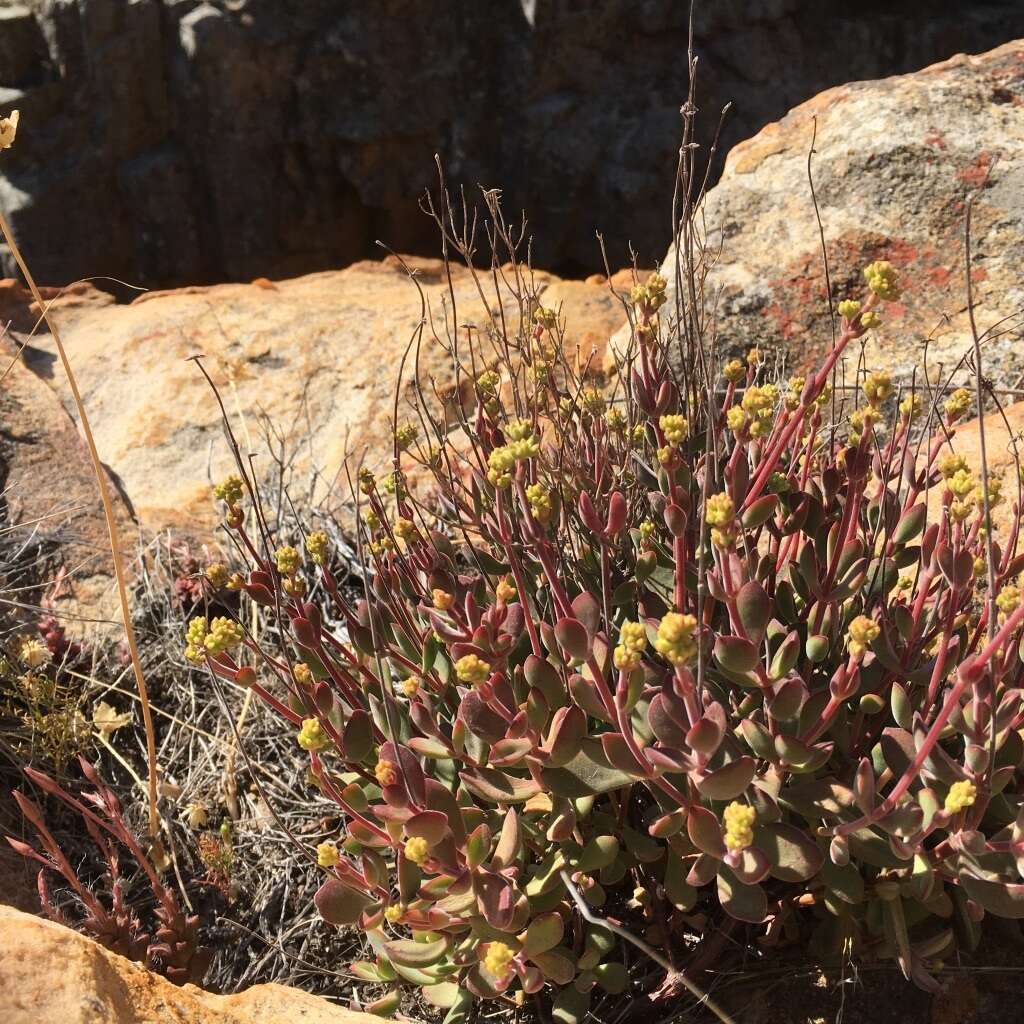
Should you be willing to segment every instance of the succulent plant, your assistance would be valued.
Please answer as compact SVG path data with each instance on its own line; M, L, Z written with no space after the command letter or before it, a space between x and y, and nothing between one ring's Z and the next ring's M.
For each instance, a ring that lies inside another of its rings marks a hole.
M633 339L609 386L572 360L558 312L542 307L527 271L514 264L504 286L516 299L492 325L493 359L475 349L470 401L447 418L427 387L417 390L414 427L398 424L388 489L364 466L357 477L362 595L351 601L337 579L338 557L317 533L306 565L293 547L275 553L269 531L249 537L243 505L257 496L244 474L219 488L227 524L254 559L235 584L278 623L283 646L201 621L189 628L190 658L251 688L294 725L317 788L341 809L345 829L319 859L327 875L315 901L324 921L365 931L375 958L352 965L359 979L396 986L372 1008L388 1014L406 983L458 1021L475 997L520 1000L549 986L564 1021L581 1015L594 989L620 994L631 984L616 932L594 920L630 927L682 969L685 940L735 922L734 936L760 950L800 937L817 952L848 949L895 959L908 979L933 987L928 965L976 943L984 916L1024 917L1024 814L1020 793L1022 702L1019 488L1007 537L985 528L1001 492L949 456L948 442L971 402L967 392L899 392L886 373L867 373L854 395L831 392L842 352L879 322L878 306L900 295L896 270L883 260L866 268L867 292L842 304L834 345L815 374L779 383L758 351L716 366L684 300L668 309L666 279L653 273L628 296ZM431 476L433 491L418 499L407 477L412 467ZM581 916L565 879L596 913ZM451 344L458 376L470 355Z

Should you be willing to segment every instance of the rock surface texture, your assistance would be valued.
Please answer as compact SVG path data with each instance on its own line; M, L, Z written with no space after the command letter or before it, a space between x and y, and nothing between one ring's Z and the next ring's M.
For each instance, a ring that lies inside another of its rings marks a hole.
M308 494L350 493L346 480L339 476L346 453L379 471L386 468L393 448L390 428L398 373L421 318L420 294L396 258L274 283L262 278L250 284L201 287L146 294L127 305L116 305L108 295L82 284L51 307L79 380L101 455L129 499L131 514L149 532L170 527L195 532L213 527L216 513L209 486L233 468L216 397L191 356L199 355L220 390L243 452L257 451L256 469L269 472L272 458L282 459L296 500ZM459 324L458 336L464 345L468 325L486 331L489 316L470 272L453 267L454 314L443 264L438 260L410 259L428 311L419 354L419 381L454 401L454 378L445 324ZM551 275L536 274L544 303L559 310L568 325L567 339L583 360L601 364L607 340L623 319L622 306L605 284L561 281ZM49 334L11 330L14 341L25 342L24 364L50 383L67 406L71 398ZM405 408L414 357L405 362L400 408ZM509 291L501 290L506 316L519 315ZM34 318L24 312L16 327L26 328ZM498 313L498 303L489 296L489 310ZM54 392L33 377L49 397Z
M249 1024L371 1024L380 1018L338 1007L317 996L276 984L258 985L236 995L216 996L190 985L178 987L87 938L61 926L0 905L0 995L6 1024Z
M613 263L627 263L629 239L649 266L666 247L681 105L687 93L687 9L679 0L605 0L597 5L564 0L490 0L486 3L410 0L341 3L336 0L0 0L0 109L22 108L19 144L0 161L0 198L39 280L56 285L90 275L109 275L147 286L291 276L373 256L378 237L398 251L436 252L434 230L416 206L424 188L435 183L434 153L440 153L452 182L504 188L510 216L525 208L536 230L535 264L575 273L600 269L594 229L603 230ZM899 4L840 0L704 0L698 4L695 31L704 137L709 139L724 103L734 103L722 139L721 153L807 97L841 82L910 71L960 51L979 52L1024 33L1024 6L1016 0L901 0ZM9 254L0 252L4 270L13 272Z
M707 198L708 239L722 251L709 279L709 295L719 290L717 332L722 349L731 354L756 344L785 358L793 369L815 368L831 341L820 235L807 175L807 158L816 121L813 176L829 261L834 299L863 296L862 267L876 259L888 259L899 269L905 292L900 302L882 305L883 326L865 337L864 360L868 370L890 370L906 387L915 373L918 385L954 370L971 342L965 275L965 201L974 193L971 279L976 321L983 338L984 371L1001 388L1020 387L1024 370L1024 116L1024 43L1021 39L979 56L958 56L912 75L847 85L824 92L729 152L723 177ZM850 381L862 353L859 342L847 349L847 376ZM674 280L674 255L670 252L663 269L671 284Z

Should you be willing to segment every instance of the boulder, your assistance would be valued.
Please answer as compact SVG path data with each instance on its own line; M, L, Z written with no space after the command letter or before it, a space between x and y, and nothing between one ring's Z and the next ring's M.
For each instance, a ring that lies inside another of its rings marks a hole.
M418 360L420 381L450 404L457 397L451 361L446 349L447 324L457 325L463 358L468 367L467 330L486 333L490 315L519 316L511 293L503 287L500 305L491 295L486 309L473 276L464 268L453 268L450 286L441 260L410 259L416 285L396 257L284 281L201 287L145 294L125 306L84 285L51 306L79 381L101 455L118 482L140 527L149 532L172 528L207 540L217 520L210 485L234 468L216 396L192 357L198 355L217 385L243 452L255 451L257 471L272 471L274 459L281 463L295 499L349 494L341 469L347 455L375 470L386 470L392 453L391 418L401 369L400 410L405 410L416 356L405 356L421 322L420 286L426 314ZM565 281L541 272L534 276L545 304L560 309L567 326L567 341L585 363L600 367L608 339L622 320L622 306L605 284ZM41 331L30 338L14 330L14 340L27 340L24 365L46 379L67 406L71 399L48 333ZM49 487L50 500L63 490Z
M178 986L63 926L0 905L0 990L6 1024L225 1024L278 1024L284 1020L312 1024L372 1024L380 1018L342 1008L319 997L279 984L260 984L234 995L213 995L192 985Z
M5 0L0 5L0 110L22 108L19 144L0 159L0 200L39 279L54 285L97 274L153 287L303 274L374 255L378 237L399 251L436 252L436 232L417 207L423 189L436 184L434 155L439 153L453 184L504 188L512 220L525 208L535 228L534 264L573 273L601 266L594 230L603 230L611 260L626 262L631 239L647 267L661 255L670 238L669 211L680 126L679 109L687 93L688 4L675 0L605 0L599 4L530 0L454 3L449 0L383 0L356 4L325 0ZM851 4L846 0L705 0L696 4L695 36L704 140L708 139L724 103L734 103L722 138L722 152L822 89L848 80L910 71L963 49L976 53L1024 33L1024 7L1016 0L902 0L897 4ZM13 274L11 257L0 248L0 270Z
M835 299L863 295L862 267L876 259L888 259L901 271L904 298L882 306L883 326L867 335L863 356L868 370L890 370L904 386L915 376L919 386L955 369L971 340L965 281L965 201L975 192L971 253L973 298L978 329L984 336L984 372L1002 388L1019 387L1023 375L1024 239L1024 39L977 56L958 56L917 73L829 89L730 151L722 178L707 197L708 239L722 250L708 281L707 294L717 294L717 335L723 354L736 354L755 344L781 357L793 371L815 368L832 343L820 238L807 171L808 154L814 139L813 174ZM859 342L848 348L847 373L850 379L862 352ZM674 254L670 252L663 269L673 287Z
M88 619L116 614L107 597L113 590L113 571L106 524L91 461L75 420L51 386L25 366L24 357L44 360L44 354L33 349L33 332L38 316L28 292L10 280L0 282L0 318L10 326L6 337L0 337L0 538L4 541L0 563L11 587L16 588L21 608L6 609L28 622L32 604L60 602L64 620L82 633L88 623L73 621L77 615ZM134 525L115 476L108 474L108 488L128 551L135 551ZM64 302L89 301L86 295L68 296Z

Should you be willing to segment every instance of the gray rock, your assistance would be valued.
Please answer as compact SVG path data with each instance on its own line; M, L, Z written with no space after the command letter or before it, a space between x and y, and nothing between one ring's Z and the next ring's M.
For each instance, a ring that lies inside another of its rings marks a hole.
M440 152L452 183L504 187L508 212L526 209L536 233L535 260L569 273L599 269L595 230L603 230L614 263L626 262L630 239L648 265L665 249L681 102L686 92L687 5L679 0L603 0L599 5L560 0L376 0L372 3L311 0L0 0L0 102L23 110L19 144L0 159L0 203L41 280L57 283L100 273L150 285L297 274L377 254L376 238L402 251L435 252L434 229L418 208L419 197L434 181L433 155ZM1024 33L1024 6L1015 0L984 0L969 4L923 0L851 5L845 0L703 0L696 25L705 134L711 131L723 102L734 101L722 151L828 85L917 68L960 51L977 52ZM12 272L10 255L0 250L0 268Z

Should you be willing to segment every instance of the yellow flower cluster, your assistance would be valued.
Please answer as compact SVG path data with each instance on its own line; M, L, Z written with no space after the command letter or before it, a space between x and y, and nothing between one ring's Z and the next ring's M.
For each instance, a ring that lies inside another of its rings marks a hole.
M638 529L641 537L644 540L648 540L654 535L656 528L654 523L650 519L646 519L641 522Z
M870 405L876 408L891 396L893 389L890 373L883 371L877 371L867 375L862 385L863 392Z
M326 560L328 551L328 538L326 533L322 531L313 531L307 537L305 543L306 550L309 554L312 561L317 565L323 565Z
M882 319L880 315L873 311L869 311L862 314L860 318L860 323L865 330L873 329L878 327L882 324Z
M406 518L398 518L394 524L393 529L396 536L400 539L407 542L414 538L417 534L417 530L413 521Z
M244 485L242 480L237 474L232 474L214 487L214 497L232 507L236 506L241 502L244 492Z
M397 773L396 766L393 762L382 759L377 762L374 771L375 777L378 783L382 787L394 786L398 778Z
M741 408L749 419L749 431L751 436L756 438L766 435L770 429L775 408L779 398L778 388L772 384L766 384L761 386L752 386L746 390L741 401Z
M1019 587L1012 585L1003 586L996 598L996 604L999 610L1004 616L1009 614L1016 610L1020 605L1021 601L1021 593Z
M872 263L865 267L863 273L869 288L880 298L887 301L892 301L898 299L901 293L898 280L898 273L889 261L881 260Z
M425 838L418 836L412 836L405 842L404 851L405 858L415 864L421 867L429 858L429 846Z
M496 487L503 488L511 485L511 475L516 463L516 457L510 446L499 446L492 451L488 458L488 468L487 477L490 483Z
M457 660L455 666L457 677L460 681L472 685L479 685L487 681L491 671L491 665L474 654L467 654Z
M593 387L589 387L584 389L582 394L583 404L586 411L594 416L603 416L606 410L606 402L600 390Z
M226 617L215 617L209 624L204 617L193 617L189 623L186 634L185 658L194 663L201 662L206 653L217 655L237 647L244 640L244 632L241 625Z
M920 396L916 394L910 394L903 398L899 406L900 415L909 422L916 420L921 415L922 409L922 401Z
M331 868L339 864L340 856L337 845L333 842L324 842L317 845L317 860L318 866L325 868Z
M753 807L733 800L725 809L723 813L723 820L725 827L724 841L727 848L733 851L740 850L750 846L753 841L753 827L756 817L756 812Z
M958 388L953 393L944 403L943 408L950 422L960 418L970 409L971 401L971 396L969 391L965 388Z
M372 471L370 471L366 466L359 468L358 479L360 489L363 493L368 495L372 493L376 485L376 479Z
M646 629L643 624L629 621L625 621L620 628L620 642L614 651L614 661L615 667L623 671L630 671L639 666L647 643Z
M847 299L839 302L837 308L840 316L851 322L860 314L861 304L858 300Z
M626 424L626 416L619 408L615 407L609 409L605 416L605 421L610 430L617 431L623 429Z
M291 575L298 571L301 564L301 557L299 551L295 548L291 546L282 546L275 551L275 560L278 572L284 575Z
M226 566L221 563L212 563L205 569L205 575L209 583L216 589L220 589L228 585L230 577L230 573Z
M504 978L508 973L515 954L506 943L499 941L493 941L488 944L488 948L483 961L484 968L492 975L497 978Z
M806 378L802 376L797 376L790 379L787 391L784 397L784 403L787 409L794 412L801 404L802 393L806 383Z
M674 665L682 665L692 659L696 652L695 634L698 620L692 615L672 612L665 615L659 623L655 645L656 650Z
M679 445L688 437L688 421L683 415L677 414L661 416L659 422L660 427L670 445Z
M7 149L13 145L16 137L20 114L19 110L14 110L7 116L0 118L0 150Z
M481 394L487 396L492 396L496 395L500 380L499 374L495 371L491 370L486 370L477 377L476 384Z
M384 914L385 918L388 922L393 924L399 921L402 916L403 912L401 905L393 904L386 907Z
M557 327L557 314L555 310L544 307L538 307L533 314L533 322L550 330Z
M396 427L394 435L396 444L400 451L406 451L415 441L418 435L418 428L416 424L412 422L407 422Z
M746 359L749 366L757 366L762 360L762 354L759 348L753 347L748 350Z
M879 636L880 628L876 622L867 616L860 615L853 619L848 628L847 635L847 647L850 654L855 658L861 658L871 644Z
M517 595L517 590L513 582L506 578L502 578L496 586L495 591L497 600L505 604L510 603L516 599Z
M943 478L949 480L960 471L968 472L968 464L962 455L951 453L947 453L938 460L938 469Z
M728 361L723 368L723 374L726 380L731 383L737 383L744 379L746 375L746 370L743 364L740 360L734 358Z
M651 311L655 311L661 307L666 300L667 280L660 274L655 271L644 284L634 286L631 290L631 298L635 305L645 307Z
M726 422L729 429L737 433L741 432L744 428L748 419L746 412L739 404L728 409L726 415Z
M944 803L944 810L951 814L959 813L975 803L977 792L975 784L969 780L963 780L952 783Z
M51 654L49 650L42 642L35 638L26 636L20 639L17 649L17 656L21 663L30 669L34 669L48 663L51 659Z
M716 546L725 548L731 546L735 540L735 506L730 496L723 492L708 498L706 510L706 521L711 527L711 535L712 541Z
M408 699L414 697L418 692L421 685L421 679L414 675L408 677L401 681L400 686L402 692Z
M550 492L545 486L539 483L527 485L525 492L532 513L536 519L542 523L546 523L550 520L553 510Z
M442 611L447 611L453 607L455 599L454 595L440 588L433 588L431 594L432 604L435 609Z
M303 749L309 751L317 751L323 748L331 741L323 729L319 720L315 718L308 718L303 720L297 739L299 746Z

